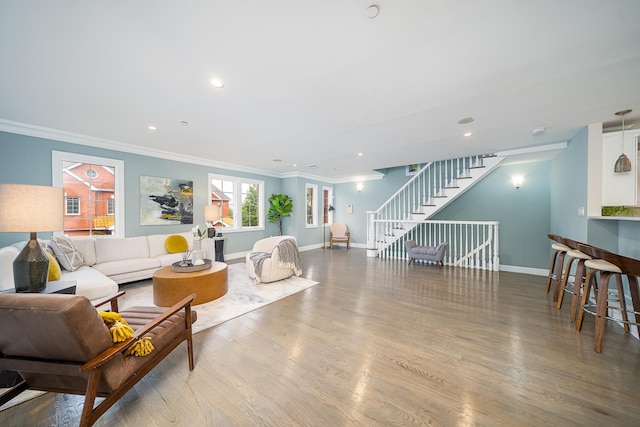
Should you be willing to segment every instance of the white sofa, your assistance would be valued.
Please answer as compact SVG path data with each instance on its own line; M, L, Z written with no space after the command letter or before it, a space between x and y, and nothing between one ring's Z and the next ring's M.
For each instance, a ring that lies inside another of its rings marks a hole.
M151 278L156 270L181 260L181 254L177 253L171 254L165 250L165 240L170 234L162 234L127 238L103 237L81 237L71 238L82 254L84 259L84 264L75 271L62 270L61 281L76 281L76 294L85 296L89 299L95 299L114 294L119 290L118 284ZM22 242L9 246L0 248L0 290L14 288L13 275L13 261L26 242ZM214 258L214 248L213 239L204 239L202 248L208 258ZM191 250L193 243L193 236L191 232L173 233L182 235L187 239Z

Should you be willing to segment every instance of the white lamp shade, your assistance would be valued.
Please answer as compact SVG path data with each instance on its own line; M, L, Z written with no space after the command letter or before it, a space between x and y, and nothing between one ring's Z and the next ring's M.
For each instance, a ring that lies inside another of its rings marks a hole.
M206 205L204 208L204 220L206 221L213 222L219 219L220 217L220 209L218 206L210 205Z
M0 184L0 232L43 232L64 230L64 193L62 188L47 186L41 186L17 184Z

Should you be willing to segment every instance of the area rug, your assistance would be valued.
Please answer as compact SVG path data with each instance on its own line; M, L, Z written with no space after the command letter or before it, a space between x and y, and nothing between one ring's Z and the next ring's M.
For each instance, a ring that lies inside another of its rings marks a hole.
M318 284L319 283L302 277L293 276L287 279L275 282L256 285L246 272L246 267L244 263L228 265L228 292L220 298L210 302L192 307L197 311L197 320L193 326L193 332L196 333L269 304ZM147 280L136 283L121 285L119 290L126 291L125 295L119 299L119 308L141 305L153 306L152 280Z

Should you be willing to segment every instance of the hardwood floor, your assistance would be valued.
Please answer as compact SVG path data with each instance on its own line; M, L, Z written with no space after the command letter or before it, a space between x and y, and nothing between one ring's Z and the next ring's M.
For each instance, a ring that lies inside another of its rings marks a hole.
M545 291L544 277L504 272L496 273L445 267L442 271L427 265L367 258L363 249L336 249L302 252L303 275L321 284L193 336L197 368L189 374L184 343L95 423L100 426L345 426L431 425L444 426L567 426L640 425L640 342L611 323L606 328L603 354L593 352L594 318L587 316L582 332L577 333L568 319L568 304L558 311ZM48 394L0 413L0 425L76 426L83 397Z

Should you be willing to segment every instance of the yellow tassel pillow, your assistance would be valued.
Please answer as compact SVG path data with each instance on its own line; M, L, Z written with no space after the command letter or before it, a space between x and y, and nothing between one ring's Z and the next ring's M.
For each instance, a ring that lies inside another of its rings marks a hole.
M61 268L58 262L55 257L51 254L45 250L45 253L49 260L48 281L56 281L60 280L61 276Z
M188 251L188 241L184 236L180 235L169 235L165 241L165 248L168 253L179 253Z

